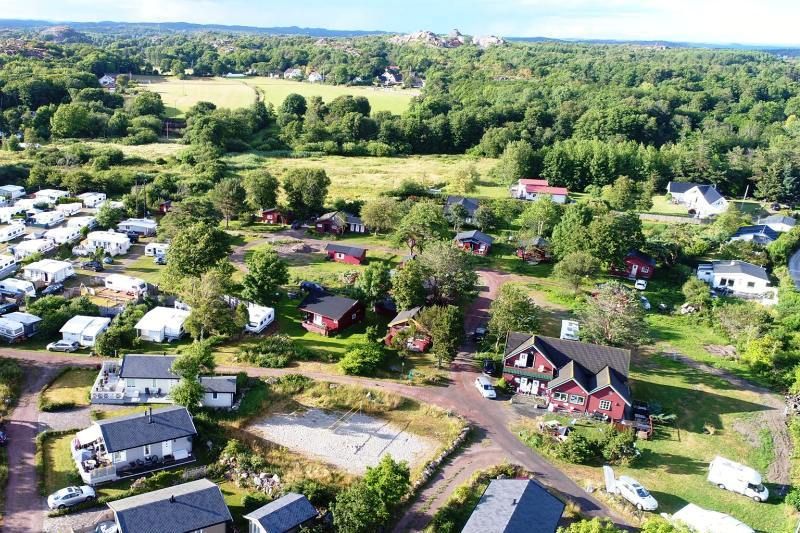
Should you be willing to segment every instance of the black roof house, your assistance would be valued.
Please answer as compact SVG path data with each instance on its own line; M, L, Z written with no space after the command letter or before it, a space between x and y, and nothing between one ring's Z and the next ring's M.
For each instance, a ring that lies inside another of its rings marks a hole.
M312 293L307 296L299 306L300 310L320 315L336 320L340 319L346 315L351 309L360 302L357 300L339 296L327 294L316 294Z
M540 484L532 480L504 479L496 479L491 481L462 530L462 533L555 533L565 507L563 502L551 494Z

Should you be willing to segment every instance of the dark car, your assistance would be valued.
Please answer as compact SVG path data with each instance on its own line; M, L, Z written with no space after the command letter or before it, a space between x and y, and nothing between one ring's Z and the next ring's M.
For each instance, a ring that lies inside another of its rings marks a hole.
M138 243L141 236L137 233L132 231L125 232L126 237L127 236L131 243Z
M321 285L317 283L309 281L301 281L299 285L300 288L310 293L325 293L326 289Z
M88 261L82 265L83 269L90 270L96 272L100 272L104 270L103 264L97 261Z
M53 295L63 292L64 288L63 284L59 283L54 283L42 289L41 294L42 296Z
M7 434L4 430L0 430L0 446L6 446L8 442L8 438Z
M482 326L476 328L475 329L472 334L473 341L478 342L482 341L485 337L487 333L487 331L486 327Z
M290 226L291 229L296 230L301 228L302 226L302 222L300 221L294 221Z
M483 373L489 376L494 376L496 372L496 366L494 361L490 359L483 360Z
M10 302L12 303L4 303L0 304L0 315L14 312L19 311L19 305L16 303Z

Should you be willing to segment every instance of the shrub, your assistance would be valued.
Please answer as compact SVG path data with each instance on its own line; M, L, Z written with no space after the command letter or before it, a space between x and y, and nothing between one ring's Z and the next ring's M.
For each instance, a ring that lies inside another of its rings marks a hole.
M800 511L800 488L796 487L789 491L785 498L785 503L792 507L796 510Z
M360 343L351 347L339 363L339 367L342 372L349 375L360 375L364 376L374 374L378 367L382 362L384 357L384 353L381 347L375 344L369 343Z
M255 364L262 367L275 368L281 368L287 366L290 362L300 359L308 359L311 355L310 351L300 346L288 336L283 334L267 337L254 346L247 347L239 351L236 357L237 361Z
M280 378L278 384L286 394L297 394L303 391L314 382L308 377L298 374L289 374Z
M572 433L568 439L556 446L555 450L555 454L558 458L571 463L578 464L584 464L596 456L596 449L586 437L577 433Z
M331 503L336 498L336 491L333 487L323 484L318 481L311 479L302 479L282 488L284 494L293 492L305 495L315 507L325 508L329 508Z
M604 434L604 438L599 444L603 458L609 463L617 465L622 464L629 464L637 455L637 450L635 446L635 437L633 431L626 430L622 431L611 429Z
M242 496L241 503L245 513L251 512L267 503L268 499L266 494L258 492L254 492L252 493L248 493Z

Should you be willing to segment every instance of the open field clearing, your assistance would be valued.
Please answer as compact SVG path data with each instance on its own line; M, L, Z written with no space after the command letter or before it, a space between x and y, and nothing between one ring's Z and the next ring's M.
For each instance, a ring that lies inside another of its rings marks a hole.
M179 116L199 101L209 101L221 108L237 108L246 107L255 102L259 93L263 95L264 101L279 106L289 94L296 93L306 97L319 96L326 102L343 95L364 96L369 99L373 111L389 111L395 114L400 114L406 110L412 97L419 93L413 90L387 89L367 87L350 87L316 84L287 80L258 77L239 79L209 78L194 78L183 80L171 77L149 76L135 76L141 87L160 94L170 115Z
M388 453L396 460L407 461L412 469L425 461L435 450L437 446L433 441L406 432L403 427L398 427L387 422L355 411L347 413L327 412L317 409L310 409L304 412L281 413L256 422L248 429L264 438L293 450L332 464L352 473L363 474L368 466L376 466L383 455Z

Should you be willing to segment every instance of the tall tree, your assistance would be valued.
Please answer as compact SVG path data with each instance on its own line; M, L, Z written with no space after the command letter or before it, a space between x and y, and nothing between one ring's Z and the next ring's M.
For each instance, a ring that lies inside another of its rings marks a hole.
M588 299L585 309L580 314L582 340L593 343L614 346L633 347L643 342L647 337L648 328L645 319L645 314L638 294L617 281L611 281L600 287L596 296Z
M445 239L449 234L449 225L443 214L441 206L429 200L423 200L413 205L409 211L401 220L394 234L394 240L399 244L404 244L408 247L411 254L423 251L427 244L438 239Z
M216 207L222 214L225 221L225 227L227 228L231 219L237 217L245 208L245 202L247 198L247 194L239 179L235 177L230 177L219 181L211 192L211 197Z
M318 214L322 211L327 194L330 181L324 169L312 168L294 168L286 172L283 181L283 188L285 192L289 209L298 217L305 217Z
M399 309L405 310L424 305L426 296L425 284L428 274L426 269L418 260L409 260L395 274L391 279L391 293Z
M534 333L539 322L539 308L535 303L520 287L510 284L505 284L501 286L497 299L492 302L488 327L491 336L495 338L495 351L499 350L500 342L505 340L509 332Z
M478 277L474 269L471 256L448 242L437 241L426 248L417 260L426 271L427 287L430 292L434 302L440 304L447 304L463 302L475 294Z
M390 268L386 263L379 261L372 261L361 273L356 282L356 288L359 292L363 301L370 306L386 296L391 287L391 279Z
M420 315L420 322L430 334L432 341L431 353L437 358L437 366L441 369L443 362L451 362L456 356L464 334L463 316L460 309L454 305L438 306L434 305L424 309Z
M174 277L178 282L185 277L198 277L215 266L217 262L227 257L230 251L229 238L225 232L215 227L205 224L198 223L182 228L174 237L167 252L167 265L164 277Z
M192 309L185 323L185 329L193 338L202 340L208 335L233 335L239 330L235 318L235 311L225 301L226 288L230 280L226 278L227 274L223 269L212 269L202 273L199 279L185 279L180 291L181 299Z
M247 201L248 206L253 210L257 211L268 208L276 207L278 193L279 183L276 177L263 168L256 171L252 171L246 174L244 178L243 183L246 193Z
M580 287L581 283L597 273L599 266L599 261L588 252L580 251L575 251L567 254L557 263L553 271L554 276L563 280L571 286L574 292L577 292Z
M274 304L276 300L276 294L281 285L288 283L289 277L287 265L272 247L256 249L246 260L248 271L242 281L242 297L259 305L265 306Z
M385 197L378 197L366 201L361 210L360 215L365 225L373 230L376 235L380 232L388 232L394 230L404 215L404 210L402 204L393 198Z
M563 210L561 205L554 202L550 196L544 196L527 204L519 219L520 223L520 230L521 234L532 236L539 236L549 237L561 218Z

